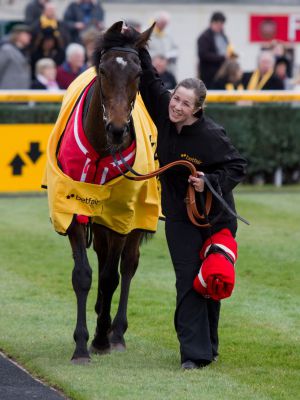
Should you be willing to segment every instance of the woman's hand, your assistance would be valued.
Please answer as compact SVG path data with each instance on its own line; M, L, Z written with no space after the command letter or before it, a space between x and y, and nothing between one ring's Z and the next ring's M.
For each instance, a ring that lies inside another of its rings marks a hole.
M200 178L200 176L204 176L204 173L200 171L197 171L197 177L195 177L191 175L189 177L188 182L193 185L196 191L199 192L203 192L204 190L204 184L205 186L204 180Z

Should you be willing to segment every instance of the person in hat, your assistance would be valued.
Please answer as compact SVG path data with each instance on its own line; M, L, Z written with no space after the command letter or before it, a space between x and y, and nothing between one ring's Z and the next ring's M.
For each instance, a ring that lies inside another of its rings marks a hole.
M7 42L2 44L0 48L0 89L30 89L31 77L30 64L26 52L31 41L31 32L29 26L22 24L14 25L9 35L9 38Z
M226 59L234 57L237 57L228 38L224 32L224 27L226 20L225 15L221 12L216 12L212 14L210 21L210 25L199 37L197 41L198 56L199 60L198 64L199 70L199 76L209 90L211 88L217 72Z

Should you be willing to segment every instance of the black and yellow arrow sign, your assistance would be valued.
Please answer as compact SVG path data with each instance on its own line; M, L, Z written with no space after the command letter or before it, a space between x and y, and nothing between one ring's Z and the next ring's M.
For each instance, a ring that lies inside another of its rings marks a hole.
M48 139L53 127L53 124L40 124L36 125L30 124L24 124L12 125L9 124L5 125L0 125L0 139L1 143L0 150L0 169L1 173L0 186L0 192L41 191L40 187L45 168L46 158L46 151Z

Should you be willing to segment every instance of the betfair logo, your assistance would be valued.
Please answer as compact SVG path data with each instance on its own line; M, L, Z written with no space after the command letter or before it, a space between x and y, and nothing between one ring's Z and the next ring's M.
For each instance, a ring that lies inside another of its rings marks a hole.
M93 206L97 206L100 202L99 200L88 197L81 197L78 195L71 194L66 196L67 199L73 199L81 202L85 204Z
M182 156L180 157L195 164L199 165L203 162L202 161L194 157L192 157L185 153L183 153L179 156Z

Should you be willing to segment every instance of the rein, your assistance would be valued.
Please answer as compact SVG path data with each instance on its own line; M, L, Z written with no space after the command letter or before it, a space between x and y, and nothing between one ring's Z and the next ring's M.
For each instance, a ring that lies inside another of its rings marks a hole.
M203 208L204 210L203 214L200 214L197 207L196 202L195 188L190 184L188 185L187 194L185 200L187 209L187 213L190 220L195 226L202 228L207 228L212 226L219 218L220 214L212 221L208 223L208 216L211 208L212 200L212 196L216 197L225 209L232 215L248 225L250 223L232 210L222 197L217 193L206 176L199 176L203 179L209 190L207 193L206 200ZM133 169L126 161L120 151L119 153L120 159L129 171L136 176L128 176L123 172L119 166L115 153L112 153L113 160L119 171L127 180L140 181L152 178L160 175L172 167L180 165L189 169L192 176L197 176L197 171L194 165L190 162L186 160L180 160L172 162L148 174L141 175Z

